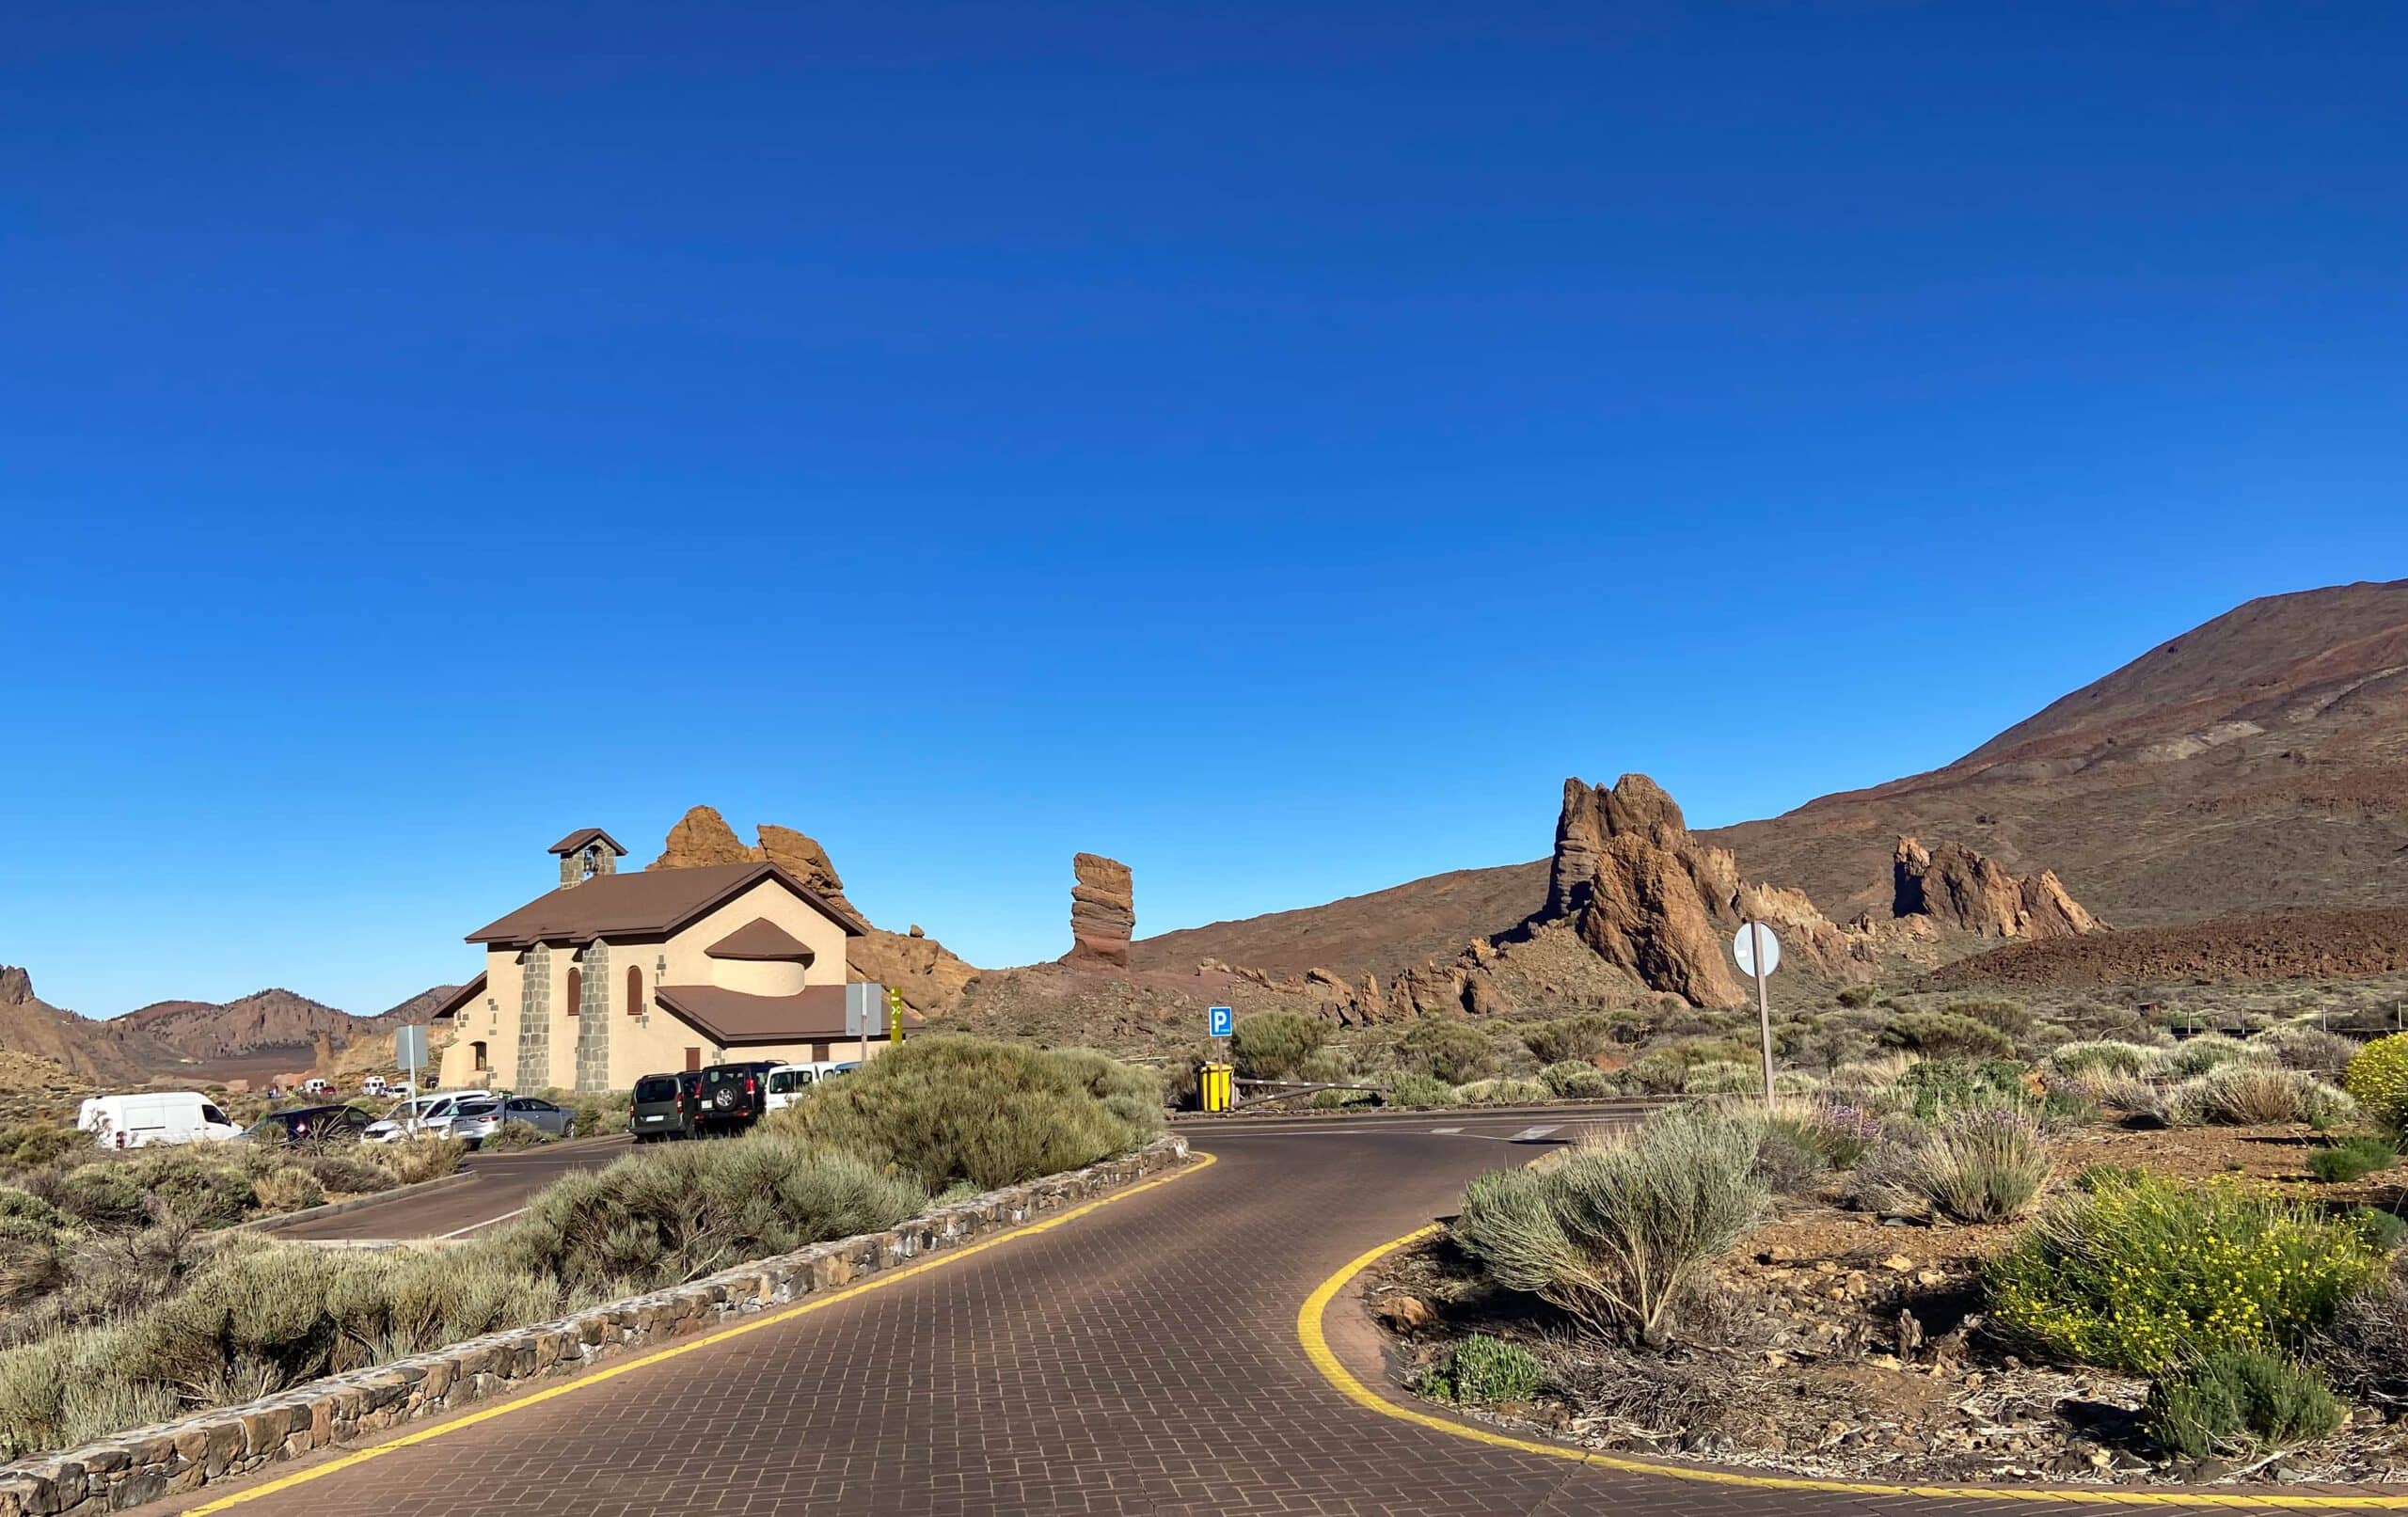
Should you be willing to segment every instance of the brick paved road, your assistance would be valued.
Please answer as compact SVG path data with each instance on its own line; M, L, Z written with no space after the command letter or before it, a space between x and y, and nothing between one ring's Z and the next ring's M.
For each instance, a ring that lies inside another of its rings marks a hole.
M1631 1476L1458 1440L1354 1406L1320 1379L1297 1348L1295 1309L1316 1283L1360 1252L1449 1209L1468 1176L1533 1151L1480 1139L1483 1125L1434 1118L1425 1127L1216 1136L1216 1165L1081 1218L796 1319L348 1468L239 1508L244 1513L425 1517L471 1512L646 1517L658 1513L1451 1513L1524 1517L1595 1512L1775 1512L1803 1517L1931 1505L1912 1498L1771 1492ZM1956 1503L1999 1512L2066 1512L2060 1504ZM1332 1333L1369 1379L1360 1334ZM1428 1126L1466 1126L1464 1135L1437 1136Z
M524 1150L469 1154L462 1167L475 1177L475 1183L404 1195L282 1229L277 1236L288 1240L408 1239L455 1234L515 1213L537 1193L574 1170L603 1167L634 1150L628 1138L620 1136L590 1139Z

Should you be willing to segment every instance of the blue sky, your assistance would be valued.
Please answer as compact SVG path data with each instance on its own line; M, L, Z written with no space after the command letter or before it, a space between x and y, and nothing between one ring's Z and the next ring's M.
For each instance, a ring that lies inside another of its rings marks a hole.
M1110 6L20 8L0 36L0 961L27 963L44 998L96 1015L278 984L363 1012L476 967L460 935L547 886L552 838L602 824L646 858L689 803L814 832L880 924L920 923L977 963L1028 962L1066 949L1069 852L1092 848L1134 865L1141 934L1545 853L1560 779L1647 770L1711 824L1936 765L2153 643L2257 593L2406 574L2408 17L2390 6Z

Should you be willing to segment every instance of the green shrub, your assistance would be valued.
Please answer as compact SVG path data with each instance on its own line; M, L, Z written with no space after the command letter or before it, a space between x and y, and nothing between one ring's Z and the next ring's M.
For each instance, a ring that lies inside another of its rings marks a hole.
M1984 1060L1929 1059L1908 1066L1897 1077L1893 1090L1917 1117L1927 1121L1956 1108L1970 1106L1990 1106L2021 1101L2028 1095L2022 1082L2023 1067L2008 1060Z
M1443 1369L1433 1367L1415 1385L1419 1393L1434 1398L1478 1405L1489 1405L1528 1401L1545 1381L1545 1372L1538 1358L1517 1345L1477 1333L1455 1347Z
M1137 1090L1156 1088L1149 1075L1108 1073L1112 1062L1092 1054L1054 1055L1024 1046L945 1035L912 1039L842 1079L822 1082L804 1099L771 1116L771 1127L802 1134L824 1146L849 1148L876 1164L894 1163L932 1192L962 1178L990 1190L1081 1166L1139 1145L1161 1126L1159 1098L1149 1106Z
M2369 1117L2398 1131L2408 1125L2408 1034L2397 1034L2370 1041L2350 1060L2344 1078L2345 1088Z
M2349 1118L2356 1110L2350 1095L2304 1072L2263 1064L2227 1063L2174 1088L2164 1099L2165 1120L2178 1127L2211 1124L2256 1125L2305 1122L2322 1127Z
M1585 1065L1595 1056L1608 1051L1615 1045L1617 1029L1625 1023L1599 1013L1586 1013L1526 1026L1520 1035L1532 1055L1545 1067L1571 1062Z
M2206 1034L2184 1040L2163 1053L2157 1071L2176 1079L2192 1080L2230 1064L2272 1061L2272 1052L2221 1034Z
M261 1209L273 1213L287 1212L323 1204L325 1196L318 1179L309 1170L294 1165L286 1165L258 1178L254 1183L257 1203Z
M1587 1099L1607 1098L1616 1094L1618 1087L1613 1075L1584 1063L1563 1062L1549 1065L1541 1071L1539 1078L1557 1098L1571 1099Z
M1773 1194L1800 1195L1813 1187L1828 1170L1822 1155L1794 1127L1767 1121L1761 1130L1752 1173Z
M1636 1059L1624 1071L1624 1080L1634 1092L1645 1095L1677 1094L1683 1090L1687 1078L1688 1065L1676 1055L1661 1051L1651 1051Z
M55 1205L80 1221L100 1227L125 1227L137 1225L146 1217L145 1193L127 1164L113 1159L86 1162L61 1176Z
M1883 1210L1928 1210L1933 1216L1967 1225L2012 1221L2030 1208L2052 1173L2053 1160L2037 1117L2029 1111L2002 1106L1956 1108L1946 1112L1930 1126L1881 1143L1865 1159L1857 1175L1856 1194Z
M1370 1103L1375 1098L1371 1092L1353 1089L1332 1088L1314 1092L1309 1100L1309 1106L1317 1110L1334 1110Z
M1841 1008L1861 1009L1871 1005L1880 997L1877 987L1859 985L1846 987L1839 990L1835 998Z
M1406 1073L1390 1078L1383 1098L1383 1105L1408 1109L1427 1109L1451 1106L1456 1100L1456 1087L1431 1076L1418 1073Z
M1128 1146L1137 1146L1156 1136L1163 1130L1165 1102L1161 1077L1144 1067L1123 1062L1102 1051L1085 1047L1054 1051L1048 1055L1129 1130Z
M2321 1375L2274 1351L2258 1348L2214 1350L2156 1380L2144 1411L2144 1427L2167 1452L2196 1460L2219 1452L2242 1453L2291 1447L2334 1433L2346 1419L2346 1410Z
M2032 1031L2036 1021L2036 1015L2021 1002L2007 998L1957 999L1941 1009L1946 1014L1963 1017L1980 1022L2012 1037L2020 1036Z
M2408 1241L2408 1222L2395 1213L2371 1207L2360 1206L2343 1214L2340 1221L2352 1229L2378 1255L2388 1255Z
M1301 1063L1328 1040L1329 1024L1322 1019L1284 1010L1252 1015L1237 1021L1231 1035L1232 1062L1239 1076L1249 1079L1284 1080L1293 1076Z
M1496 1073L1497 1054L1486 1032L1467 1022L1439 1015L1418 1018L1408 1030L1401 1047L1409 1067L1452 1085L1460 1085Z
M1778 1100L1766 1119L1767 1127L1786 1133L1798 1146L1813 1153L1824 1169L1851 1170L1863 1161L1883 1133L1879 1119L1863 1108L1844 1102L1797 1098Z
M2389 1138L2363 1133L2320 1148L2309 1154L2308 1166L2317 1178L2327 1183L2346 1183L2396 1165L2400 1156Z
M1754 1173L1760 1128L1742 1114L1686 1105L1657 1114L1637 1130L1582 1141L1548 1170L1512 1169L1479 1177L1467 1189L1453 1230L1458 1240L1497 1284L1539 1296L1591 1329L1656 1345L1670 1337L1671 1318L1701 1271L1730 1249L1766 1212L1768 1190Z
M1525 1104L1548 1100L1555 1094L1543 1081L1515 1078L1497 1078L1476 1082L1458 1088L1455 1094L1458 1101L1469 1104L1491 1105Z
M2100 1168L2085 1172L2083 1186L2042 1215L2014 1247L1993 1260L1987 1272L1994 1324L2010 1339L2038 1357L2155 1374L2211 1348L2241 1346L2295 1349L2376 1272L2376 1255L2354 1230L2324 1222L2309 1208L2226 1182L2195 1183Z
M232 1162L215 1153L214 1146L139 1149L123 1161L129 1178L159 1205L171 1209L193 1225L203 1228L229 1225L241 1221L254 1205L253 1176L240 1161ZM363 1189L383 1189L382 1178ZM265 1158L256 1152L240 1157L244 1159Z
M1762 1068L1729 1061L1715 1060L1691 1065L1685 1073L1682 1088L1683 1093L1692 1095L1735 1095L1760 1094L1763 1086Z
M1934 1058L2001 1059L2010 1057L2015 1050L2009 1035L1988 1023L1952 1011L1917 1011L1899 1015L1880 1033L1884 1045Z
M554 1135L529 1123L514 1119L505 1122L494 1132L481 1140L480 1148L491 1151L515 1151L539 1147L558 1141Z
M787 1252L819 1240L878 1230L922 1209L927 1193L908 1179L883 1174L873 1162L853 1152L816 1148L791 1133L764 1130L737 1142L678 1146L629 1155L599 1172L574 1174L542 1193L497 1244L521 1276L559 1282L571 1290L613 1295L623 1288L648 1289L705 1275L745 1260Z
M46 1166L76 1150L93 1150L93 1136L77 1129L40 1122L23 1122L0 1127L0 1171L11 1172Z

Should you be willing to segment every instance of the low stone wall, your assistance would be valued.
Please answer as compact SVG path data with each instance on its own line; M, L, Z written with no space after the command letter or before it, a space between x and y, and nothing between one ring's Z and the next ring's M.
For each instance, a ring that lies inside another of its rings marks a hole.
M557 1320L500 1332L369 1369L316 1381L263 1400L214 1410L58 1454L0 1466L0 1516L106 1513L187 1492L332 1446L356 1442L409 1421L429 1418L752 1315L1013 1226L1188 1161L1186 1139L1167 1134L1132 1155L938 1208L885 1231L825 1242L652 1294L605 1304Z

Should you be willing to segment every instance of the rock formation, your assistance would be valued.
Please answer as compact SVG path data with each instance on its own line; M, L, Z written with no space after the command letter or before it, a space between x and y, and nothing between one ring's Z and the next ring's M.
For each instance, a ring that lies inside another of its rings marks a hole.
M2102 930L2102 924L2067 892L2052 872L2045 869L2036 876L2016 877L1993 859L1957 844L1946 843L1928 850L1913 836L1901 836L1893 854L1893 917L1925 917L1939 925L2002 939L2043 939L2079 936Z
M1082 851L1073 857L1074 877L1070 920L1074 944L1061 961L1071 968L1103 968L1126 970L1129 960L1129 944L1134 926L1133 874L1128 864Z
M28 971L21 967L0 965L0 1005L23 1005L32 1003L35 999Z
M664 850L647 869L695 867L764 861L775 863L833 906L862 921L866 934L848 940L848 978L852 981L882 984L900 990L908 1006L925 1016L941 1016L951 1009L978 972L913 925L909 934L890 932L871 924L844 894L842 879L825 849L816 840L795 830L773 824L759 825L754 845L747 846L720 813L708 806L694 806L672 827L664 841Z

